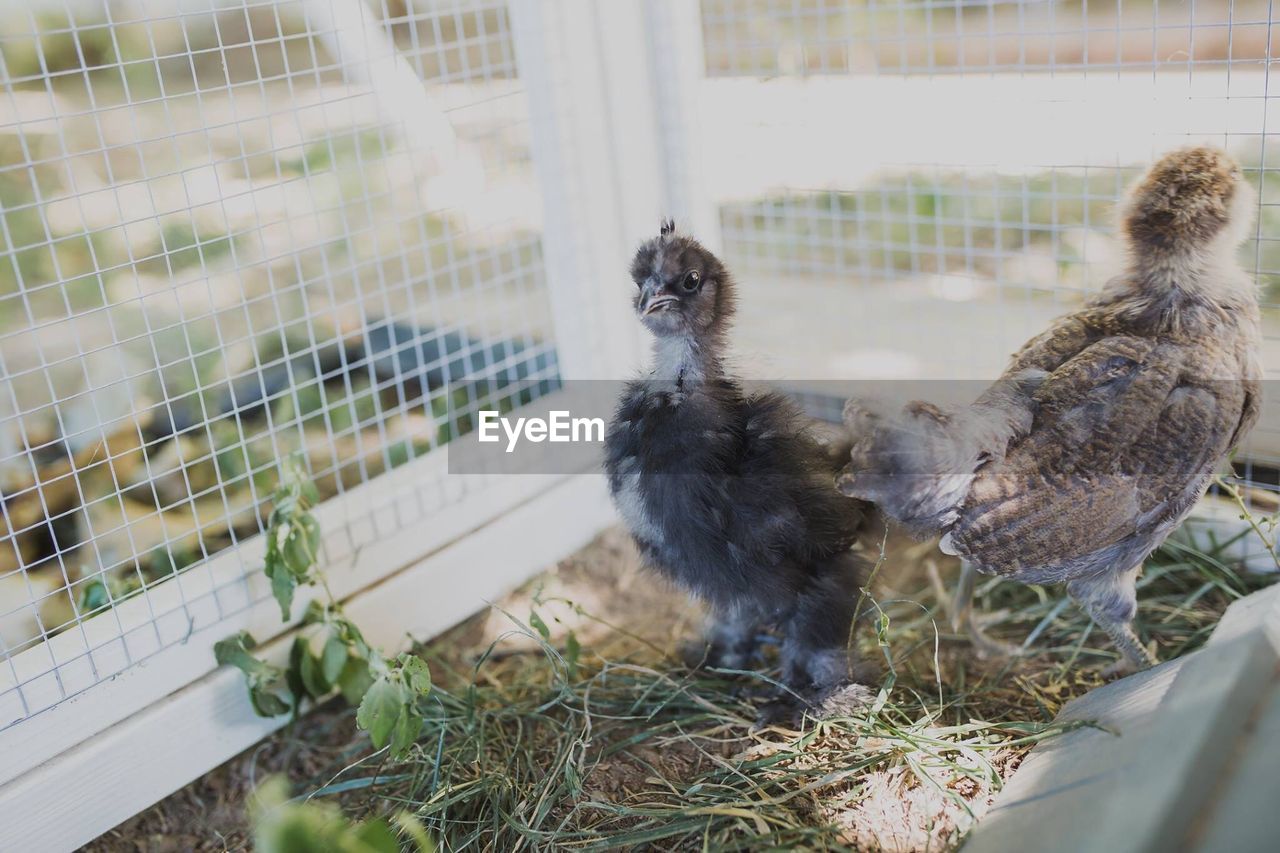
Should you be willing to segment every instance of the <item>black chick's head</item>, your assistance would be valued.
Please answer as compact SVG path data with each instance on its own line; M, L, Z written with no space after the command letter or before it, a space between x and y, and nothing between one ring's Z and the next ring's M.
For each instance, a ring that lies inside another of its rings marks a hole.
M733 284L727 270L715 256L692 237L677 233L674 222L668 218L661 223L659 235L643 243L637 250L629 270L637 289L634 299L634 307L642 323L655 335L660 337L716 335L725 328L733 313Z

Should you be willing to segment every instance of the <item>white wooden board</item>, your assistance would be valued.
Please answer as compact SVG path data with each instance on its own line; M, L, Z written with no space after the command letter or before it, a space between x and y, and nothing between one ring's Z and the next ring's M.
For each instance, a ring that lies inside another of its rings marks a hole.
M1044 742L1033 750L967 839L965 853L998 853L1028 850L1027 839L1034 838L1036 851L1106 850L1110 853L1179 850L1271 850L1280 834L1280 810L1276 810L1278 745L1274 733L1280 724L1280 587L1279 583L1233 604L1204 648L1188 656L1103 687L1066 705L1059 720L1092 720L1103 728L1081 729ZM1269 847L1250 846L1259 839L1272 839Z

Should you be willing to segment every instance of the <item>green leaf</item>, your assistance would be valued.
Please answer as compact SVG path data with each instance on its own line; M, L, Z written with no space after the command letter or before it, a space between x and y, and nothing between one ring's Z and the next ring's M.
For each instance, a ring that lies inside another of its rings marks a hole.
M250 654L249 650L256 647L256 641L248 632L242 631L230 637L216 642L214 648L215 660L220 665L232 665L248 676L260 675L274 668Z
M568 666L569 674L570 679L576 679L577 675L577 668L581 653L581 649L580 644L573 631L569 631L566 638L565 659Z
M100 579L95 579L83 587L79 603L79 610L83 612L93 611L106 606L110 603L110 598L107 584Z
M402 705L400 714L396 721L391 742L391 754L393 758L403 758L407 753L410 747L415 741L423 726L423 719L411 705Z
M368 655L369 648L357 626L341 615L334 615L331 620L334 625L342 635L345 642L353 648L353 654Z
M290 572L281 568L273 572L268 572L272 585L272 592L281 609L281 617L283 621L289 621L291 617L291 607L295 589L297 585L297 580Z
M286 713L292 709L292 703L285 698L288 694L283 688L264 685L252 685L249 690L251 703L255 711L259 716L270 717Z
M305 513L296 518L296 524L300 528L306 547L310 554L313 564L318 557L321 535L319 524L311 514Z
M374 682L365 693L357 712L357 726L369 733L374 746L380 748L387 743L404 708L404 701L400 686L384 677Z
M257 645L252 636L244 631L216 643L214 649L216 661L221 665L233 665L247 676L247 686L253 708L260 716L274 716L291 710L293 706L291 693L285 681L284 674L280 668L255 657L248 651Z
M362 851L366 850L370 853L399 853L400 849L397 836L384 819L372 819L357 826L353 834L353 839Z
M424 696L430 692L432 686L430 669L425 661L414 655L407 653L400 655L399 661L404 676L405 682L414 693Z
M304 479L300 485L300 496L307 506L315 506L319 501L319 494L317 489L313 482L309 479Z
M582 785L581 778L576 766L571 760L564 765L564 772L567 785L570 796L575 797L579 795L582 789Z
M328 610L319 600L312 599L308 604L303 616L302 624L306 625L310 624L327 623L331 622Z
M288 572L299 578L305 577L312 561L305 548L304 538L296 524L292 521L287 521L278 528L277 539L279 546L279 551L284 565Z
M286 522L299 511L297 498L288 490L277 490L273 496L273 509L269 519L269 526L277 527Z
M337 683L346 701L353 706L358 706L369 688L374 683L375 677L371 674L367 661L357 656L352 656L348 660Z
M338 684L349 657L348 647L338 632L334 631L329 636L321 657L321 669L324 679L331 684Z
M529 621L532 626L537 631L544 641L549 640L550 636L549 628L541 618L536 611L531 611Z
M318 698L328 693L332 685L324 679L319 660L311 654L307 642L300 636L295 641L295 661L300 679L307 693L314 698Z

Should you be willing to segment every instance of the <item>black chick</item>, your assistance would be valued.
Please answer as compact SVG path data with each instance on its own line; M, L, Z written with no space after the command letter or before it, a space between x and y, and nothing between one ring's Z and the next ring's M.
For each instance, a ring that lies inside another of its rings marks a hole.
M884 416L860 401L850 401L844 416L856 440L849 471L838 483L844 493L870 500L917 535L943 534L942 549L965 560L955 616L976 634L967 612L975 570L1036 584L1065 582L1069 593L1111 637L1124 657L1118 669L1143 668L1155 660L1130 627L1136 610L1136 582L1145 558L1173 531L1205 491L1219 465L1258 417L1260 320L1255 285L1233 259L1251 223L1255 197L1234 160L1211 148L1188 148L1165 155L1132 189L1120 220L1129 255L1128 268L1084 308L1064 317L1021 349L1002 378L969 407L949 411L917 401L897 415Z
M606 465L611 493L645 561L704 601L713 613L704 659L713 666L742 670L750 664L761 629L774 626L782 631L781 657L783 683L806 702L819 703L850 681L849 643L864 563L850 551L867 512L863 502L845 497L832 488L833 477L848 455L829 453L810 430L811 424L786 398L774 393L748 393L725 371L724 342L734 310L734 282L723 264L696 240L678 233L668 220L658 236L639 246L630 269L637 288L633 305L643 325L655 336L652 375L627 383L606 438ZM795 713L785 695L761 716Z

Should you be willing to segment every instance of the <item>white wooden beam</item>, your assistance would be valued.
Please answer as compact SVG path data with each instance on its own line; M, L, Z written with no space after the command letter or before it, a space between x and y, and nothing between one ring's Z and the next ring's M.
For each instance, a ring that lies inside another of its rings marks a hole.
M711 198L704 161L708 155L704 150L704 103L705 61L700 2L696 0L649 0L644 5L648 46L657 114L665 206L667 211L714 253L722 250L722 237L717 208Z
M1233 603L1205 647L1187 656L1092 691L1064 706L1058 721L1093 721L1101 727L1081 729L1047 740L1033 750L964 843L966 853L997 853L1025 849L1030 837L1039 851L1107 850L1116 853L1156 853L1167 850L1245 850L1258 848L1214 844L1212 838L1280 837L1280 816L1274 810L1250 812L1247 825L1239 825L1239 805L1222 799L1239 791L1238 774L1274 780L1276 769L1249 762L1271 745L1257 740L1267 729L1258 725L1280 705L1280 584ZM1274 786L1260 797L1274 801Z
M659 165L659 128L646 43L644 15L639 0L611 0L607 4L583 0L512 0L509 9L520 76L528 91L533 159L543 195L544 243L549 295L560 363L566 379L615 379L629 374L641 360L641 333L630 310L629 260L639 239L656 231L664 210L662 170Z

